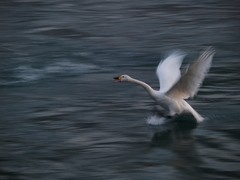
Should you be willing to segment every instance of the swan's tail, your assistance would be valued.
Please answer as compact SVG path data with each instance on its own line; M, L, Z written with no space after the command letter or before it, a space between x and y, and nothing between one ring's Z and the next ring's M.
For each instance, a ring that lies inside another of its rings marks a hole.
M197 112L185 101L185 106L187 111L189 112L194 116L198 123L203 121L205 119Z
M203 121L205 119L203 117L192 108L191 111L190 111L197 121L198 123Z

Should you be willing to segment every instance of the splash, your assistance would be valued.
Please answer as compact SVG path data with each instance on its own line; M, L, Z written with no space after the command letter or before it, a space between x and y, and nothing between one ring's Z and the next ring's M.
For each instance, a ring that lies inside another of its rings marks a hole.
M146 123L150 125L160 125L165 124L166 120L166 118L157 116L158 115L153 115L155 116L151 116L147 118L147 122Z

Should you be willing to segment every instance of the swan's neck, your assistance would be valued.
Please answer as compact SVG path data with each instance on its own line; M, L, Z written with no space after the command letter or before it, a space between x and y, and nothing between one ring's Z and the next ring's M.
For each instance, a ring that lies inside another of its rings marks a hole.
M149 85L142 81L132 78L128 80L130 81L128 82L130 82L138 84L144 88L153 99L155 93L155 90L152 89Z

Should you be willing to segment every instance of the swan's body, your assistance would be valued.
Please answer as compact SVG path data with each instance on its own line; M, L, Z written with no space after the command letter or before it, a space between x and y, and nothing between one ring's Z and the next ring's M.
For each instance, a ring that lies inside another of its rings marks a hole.
M204 118L195 111L184 99L188 99L189 97L193 97L197 92L209 68L210 68L212 59L215 52L213 48L209 48L203 52L201 56L187 69L185 73L181 77L180 68L182 61L185 56L182 52L176 52L171 55L167 58L159 63L156 74L157 74L160 84L160 90L158 91L154 90L146 83L133 78L127 75L123 75L114 79L119 79L115 82L130 82L135 83L141 85L145 89L155 102L161 106L168 111L168 117L171 117L177 114L180 114L184 112L189 112L195 117L198 122L201 122Z

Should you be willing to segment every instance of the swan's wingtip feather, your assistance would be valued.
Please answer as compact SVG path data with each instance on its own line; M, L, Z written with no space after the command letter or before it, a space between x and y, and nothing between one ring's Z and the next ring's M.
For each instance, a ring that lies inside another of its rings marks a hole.
M206 54L205 53L210 55L214 55L216 52L215 48L212 46L207 47L205 50L204 50L202 54Z

